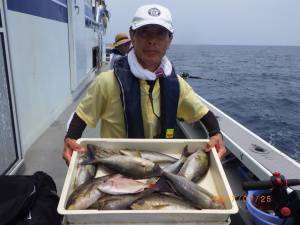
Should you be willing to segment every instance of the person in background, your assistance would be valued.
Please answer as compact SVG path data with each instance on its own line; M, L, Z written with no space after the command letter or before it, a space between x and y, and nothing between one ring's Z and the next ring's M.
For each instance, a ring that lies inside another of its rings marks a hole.
M131 42L126 33L120 33L115 36L115 41L113 45L114 49L112 51L112 58L110 64L110 69L113 69L115 61L119 59L120 57L124 56L128 53L130 46Z
M207 147L208 151L215 146L221 158L226 151L217 119L214 115L201 101L198 96L184 79L175 73L174 67L167 57L166 52L170 45L173 38L174 31L170 10L160 5L145 5L138 8L130 26L130 35L133 47L126 56L115 62L114 69L101 73L90 86L86 95L77 107L65 137L63 157L68 164L74 151L84 152L86 150L76 143L76 139L80 138L86 126L95 127L101 118L100 134L102 138L173 138L176 132L176 126L178 117L188 123L200 121L204 124L210 137Z

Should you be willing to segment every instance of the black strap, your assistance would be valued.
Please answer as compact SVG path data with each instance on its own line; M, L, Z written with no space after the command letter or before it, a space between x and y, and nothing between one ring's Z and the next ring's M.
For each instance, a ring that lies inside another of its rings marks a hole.
M160 118L156 113L154 109L153 101L153 97L152 93L155 85L155 80L153 81L147 80L147 82L149 86L149 96L152 109L154 115L160 120Z

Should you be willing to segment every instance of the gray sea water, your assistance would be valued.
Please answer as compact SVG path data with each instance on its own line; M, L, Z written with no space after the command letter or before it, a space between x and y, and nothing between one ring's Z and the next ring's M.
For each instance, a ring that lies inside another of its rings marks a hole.
M203 79L188 79L188 81L197 93L268 142L298 161L300 161L300 47L262 46L203 46L173 45L168 51L168 56L175 66L176 72L187 72L192 76L198 76Z

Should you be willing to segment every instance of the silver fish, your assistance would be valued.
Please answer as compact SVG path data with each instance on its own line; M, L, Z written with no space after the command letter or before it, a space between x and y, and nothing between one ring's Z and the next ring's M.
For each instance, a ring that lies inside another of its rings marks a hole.
M172 184L172 186L176 191L182 195L188 200L192 202L194 206L200 209L215 209L224 208L224 206L220 203L216 201L212 194L210 194L210 193L193 182L182 176L175 175L164 171L162 175L163 176L167 178Z
M207 172L209 168L209 158L207 153L200 149L196 151L196 152L189 156L178 173L178 175L183 176L190 180L194 182L198 182L200 179L204 177L204 176Z
M134 150L127 149L123 150L120 150L120 153L124 155L134 156L149 160L155 163L161 163L172 162L176 162L177 160L177 159L171 156L158 152L146 150Z
M111 169L129 177L134 178L141 179L149 177L158 176L161 174L161 168L156 164L148 160L133 156L115 155L114 155L104 158L97 159L89 162L87 161L82 164L101 164Z
M96 166L94 165L82 165L81 163L87 160L93 160L95 157L95 150L92 145L87 144L87 151L85 154L79 155L78 165L77 170L76 177L74 183L74 189L84 183L88 180L94 177L96 173Z
M189 154L187 146L185 146L182 152L181 157L181 158L174 163L170 165L165 167L163 170L170 173L177 173L178 171L184 163L186 160Z
M173 196L162 194L155 193L150 196L140 199L131 205L130 208L136 210L188 210L197 209L193 206L188 202L180 198Z
M112 175L107 175L109 176L98 177L100 178L94 178L89 180L85 183L76 188L69 197L66 206L67 209L71 210L82 209L86 209L95 202L103 195L101 191L99 190L99 186L108 179L112 177Z
M105 148L91 144L87 144L87 148L93 148L95 152L95 158L103 158L108 157L114 155L123 155L141 157L141 158L149 160L155 163L161 163L168 162L172 163L177 161L177 159L171 156L158 152L146 150L126 149L115 149Z
M101 198L97 200L94 204L90 206L90 209L107 210L119 210L128 209L132 203L133 203L139 199L147 196L153 193L154 191L155 190L148 189L140 193L128 195L108 195Z
M93 148L93 149L95 153L95 157L94 158L96 159L103 158L118 154L122 154L120 152L120 150L111 149L109 148L105 148L101 146L99 146L92 144L87 144L87 148Z

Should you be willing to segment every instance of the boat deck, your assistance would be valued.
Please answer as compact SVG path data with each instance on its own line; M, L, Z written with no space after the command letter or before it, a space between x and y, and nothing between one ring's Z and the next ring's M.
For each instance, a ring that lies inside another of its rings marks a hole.
M67 121L81 99L84 95L84 91L57 119L38 139L27 151L24 157L24 164L18 172L18 174L31 175L37 171L43 171L50 175L54 180L57 186L59 196L63 187L64 181L67 171L67 166L62 158L63 146L63 139L65 134ZM244 193L241 187L240 180L235 164L229 163L224 167L233 191L235 195L243 195ZM231 225L242 224L252 225L252 223L245 210L245 203L239 201L240 213L231 217ZM93 129L88 128L84 131L83 137L95 138L99 137L99 128Z

